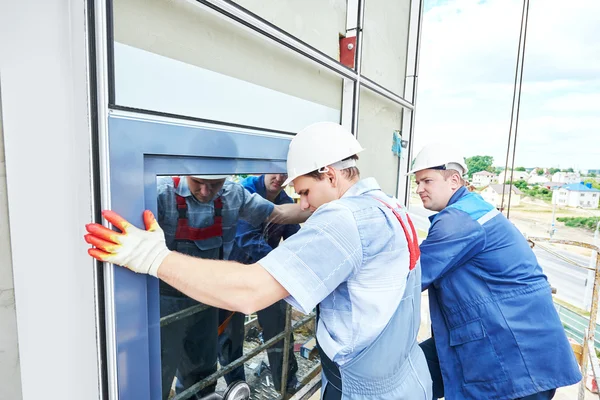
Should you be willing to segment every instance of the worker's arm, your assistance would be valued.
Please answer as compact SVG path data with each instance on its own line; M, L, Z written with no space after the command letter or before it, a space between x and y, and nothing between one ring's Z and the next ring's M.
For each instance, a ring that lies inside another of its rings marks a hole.
M276 205L272 213L269 218L268 222L280 224L298 224L306 221L313 213L307 210L302 211L299 204L294 203L292 204L286 204Z
M164 260L158 270L158 278L159 278L188 296L206 304L225 309L250 314L265 308L289 295L287 291L258 263L246 265L230 261L208 260L187 256L180 253L172 252Z
M485 247L485 232L478 222L462 211L450 208L442 211L434 220L429 230L427 238L420 244L422 275L422 290L426 290L433 282L459 267Z
M309 211L302 211L299 204L284 204L276 205L262 197L256 193L252 193L241 185L237 183L237 186L232 187L232 190L237 190L239 195L243 196L242 201L242 205L240 208L240 218L248 222L252 225L256 227L265 222L281 224L296 224L305 222L312 213Z
M89 254L97 259L126 267L135 272L149 274L159 277L176 289L205 304L249 314L266 307L287 296L287 292L267 271L257 263L249 266L232 262L195 258L169 251L166 246L163 232L150 211L144 211L144 222L147 230L140 230L112 211L104 211L103 216L122 232L116 232L96 223L85 226L88 232L84 239L95 247L88 250Z
M230 259L234 259L245 264L249 264L254 263L267 255L273 250L266 239L265 235L267 234L265 224L258 227L254 227L248 223L242 220L239 220L237 226L234 250ZM288 225L276 225L278 229L282 229L282 227Z

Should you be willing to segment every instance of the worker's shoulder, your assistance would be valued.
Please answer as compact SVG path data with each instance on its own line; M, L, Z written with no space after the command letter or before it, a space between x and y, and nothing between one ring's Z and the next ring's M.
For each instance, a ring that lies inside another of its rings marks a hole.
M386 218L386 214L383 208L386 207L374 197L367 195L357 195L355 196L350 196L341 198L330 203L328 205L337 209L340 214L345 213L352 216L355 221L360 222L366 220L374 221L379 218L383 223Z
M175 190L173 177L167 176L161 176L157 178L157 192L159 196L163 196L170 193L174 193Z
M449 217L462 218L467 217L474 221L476 221L495 210L494 206L487 202L478 194L470 192L466 194L452 204L447 207L439 213L440 217Z

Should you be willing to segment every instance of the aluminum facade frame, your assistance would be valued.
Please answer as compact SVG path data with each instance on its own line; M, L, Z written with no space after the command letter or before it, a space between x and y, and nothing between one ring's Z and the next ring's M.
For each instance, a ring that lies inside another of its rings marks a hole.
M412 104L416 104L418 87L418 76L420 55L424 0L412 0L410 8L409 30L408 43L405 87L405 95ZM403 201L403 205L408 207L410 198L410 177L404 174L408 171L413 157L414 145L416 107L412 109L404 109L402 124L402 133L408 132L408 137L403 138L408 141L408 148L406 149L406 159L403 165L399 162L398 179L398 191L397 196L399 200Z
M110 194L111 209L138 226L143 226L140 210L149 209L156 213L156 175L208 174L221 173L236 174L245 173L284 172L290 138L253 135L246 133L122 117L110 115L108 119L110 176ZM124 268L106 265L105 269L112 272L112 286L106 288L106 292L112 292L113 304L115 357L118 361L113 375L108 378L118 387L115 399L125 400L150 399L160 400L161 392L159 290L158 280L153 277L135 274Z

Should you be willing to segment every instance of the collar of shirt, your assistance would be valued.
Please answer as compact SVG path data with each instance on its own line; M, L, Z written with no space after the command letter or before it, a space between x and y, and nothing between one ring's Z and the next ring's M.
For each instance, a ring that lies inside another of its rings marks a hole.
M361 179L346 191L342 197L359 196L371 191L377 190L381 190L381 189L374 177L373 179L371 176L370 178Z
M466 194L467 190L467 188L463 186L463 187L459 188L452 196L449 201L446 207L447 207L455 203ZM437 215L439 213L436 213L428 217L428 218L432 224L434 222L433 221Z

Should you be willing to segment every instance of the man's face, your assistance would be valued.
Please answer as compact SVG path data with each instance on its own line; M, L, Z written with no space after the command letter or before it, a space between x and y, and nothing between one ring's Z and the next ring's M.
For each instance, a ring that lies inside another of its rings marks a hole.
M427 169L415 173L417 188L416 192L420 197L425 208L434 211L440 211L447 206L450 199L456 190L460 187L460 183L457 174L447 179L437 170Z
M264 174L264 178L266 190L271 193L277 194L283 189L282 185L287 178L287 174Z
M300 205L302 210L308 209L314 212L318 207L331 201L338 199L338 193L326 176L322 181L309 176L300 176L294 180L294 187L296 191L300 196Z
M217 179L213 180L196 178L195 177L187 176L187 181L190 191L197 200L202 203L207 203L213 200L216 195L223 186L225 179Z

